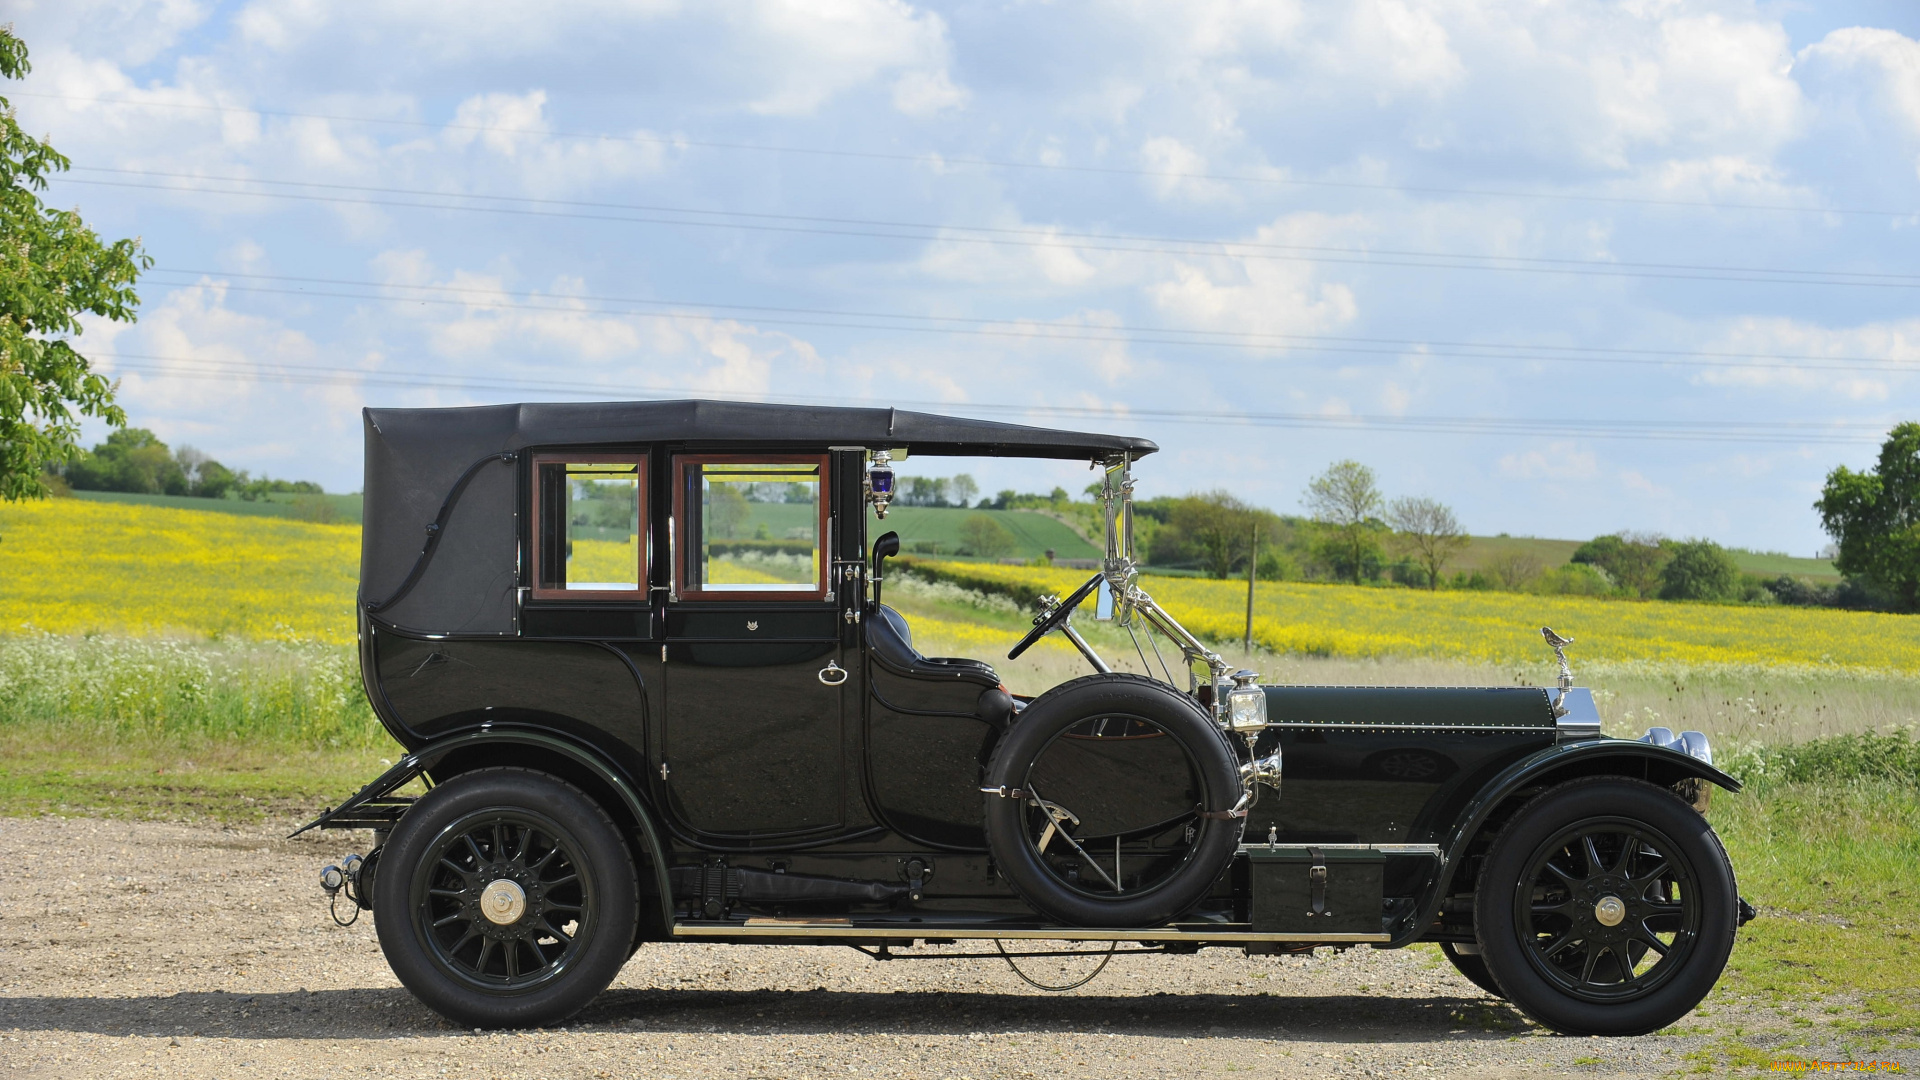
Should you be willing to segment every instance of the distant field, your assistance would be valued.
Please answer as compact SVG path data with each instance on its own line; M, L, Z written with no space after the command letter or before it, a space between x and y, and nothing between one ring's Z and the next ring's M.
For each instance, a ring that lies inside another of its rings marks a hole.
M334 494L312 495L274 494L257 501L111 492L75 491L73 496L84 501L141 505L252 516L280 517L336 523L361 524L363 496Z
M94 500L54 499L0 506L0 629L12 633L28 628L64 634L184 635L269 640L295 638L350 644L354 639L353 599L357 583L360 528L351 524L317 524L287 519Z
M1513 537L1476 537L1448 565L1448 572L1483 569L1500 559L1516 554L1530 555L1539 561L1541 569L1550 570L1567 563L1584 541ZM1730 553L1743 571L1771 576L1784 574L1827 582L1837 582L1841 577L1828 560L1747 551L1733 548Z
M1546 624L1577 640L1572 654L1584 661L1661 662L1688 665L1842 669L1912 674L1920 671L1920 617L1818 608L1719 605L1467 591L1427 591L1297 583L1260 583L1255 595L1254 643L1276 653L1348 658L1433 657L1496 663L1532 663L1547 655L1537 628ZM1238 641L1245 630L1245 583L1147 575L1142 585L1192 631L1219 641ZM1083 571L929 561L921 563L929 572L960 584L1006 591L1025 602L1042 591L1063 595L1086 579Z
M915 542L932 542L940 544L936 555L951 556L961 545L961 527L967 519L977 514L985 514L1006 529L1014 538L1016 547L1006 556L1038 560L1050 548L1058 559L1098 559L1104 554L1059 520L1035 511L1002 511L955 508L894 507L883 522L869 512L867 525L869 537L876 537L888 531L898 531L904 552L913 552Z

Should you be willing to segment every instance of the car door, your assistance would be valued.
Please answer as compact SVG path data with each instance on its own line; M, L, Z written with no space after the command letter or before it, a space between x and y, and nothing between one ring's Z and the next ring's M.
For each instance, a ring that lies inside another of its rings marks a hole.
M673 459L672 583L666 621L662 778L672 815L685 827L711 836L792 836L835 830L844 818L844 689L847 673L836 606L828 582L828 460L825 455L687 455Z

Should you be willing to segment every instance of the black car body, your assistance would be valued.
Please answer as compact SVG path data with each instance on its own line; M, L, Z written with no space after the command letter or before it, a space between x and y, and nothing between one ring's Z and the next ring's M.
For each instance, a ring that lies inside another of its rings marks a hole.
M1248 672L1232 674L1134 585L1127 521L1131 464L1156 449L1151 442L895 411L689 401L368 411L359 652L368 698L407 756L315 826L374 830L376 849L345 874L348 895L373 910L395 971L432 1006L466 1023L550 1023L586 1003L642 943L686 941L910 947L917 942L1055 940L1290 953L1325 945L1441 943L1463 972L1561 1031L1650 1031L1691 1008L1717 978L1743 905L1703 814L1711 785L1737 791L1697 738L1606 739L1585 689L1259 687ZM1035 632L1071 632L1074 605L1097 588L1169 638L1188 660L1188 686L1101 673L1016 701L984 661L921 656L904 619L882 604L868 506L886 506L888 452L1087 460L1108 469L1111 531L1106 569L1067 603L1044 609ZM418 801L393 794L418 776L433 786Z

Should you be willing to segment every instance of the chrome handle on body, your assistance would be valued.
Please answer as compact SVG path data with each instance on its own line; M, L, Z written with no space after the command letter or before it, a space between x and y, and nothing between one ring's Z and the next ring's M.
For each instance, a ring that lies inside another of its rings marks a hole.
M848 679L849 672L838 665L836 661L830 661L828 665L817 673L818 680L824 685L831 687L838 687Z

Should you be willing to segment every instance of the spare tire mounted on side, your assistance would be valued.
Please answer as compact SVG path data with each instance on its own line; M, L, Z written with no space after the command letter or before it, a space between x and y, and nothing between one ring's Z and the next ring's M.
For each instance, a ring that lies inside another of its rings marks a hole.
M1059 922L1084 927L1146 927L1162 925L1188 912L1205 897L1237 852L1245 820L1239 764L1228 738L1194 700L1165 684L1136 675L1107 673L1069 681L1034 700L1000 741L986 770L985 818L989 845L1000 872L1031 906Z

